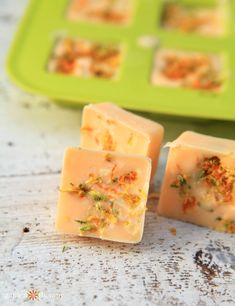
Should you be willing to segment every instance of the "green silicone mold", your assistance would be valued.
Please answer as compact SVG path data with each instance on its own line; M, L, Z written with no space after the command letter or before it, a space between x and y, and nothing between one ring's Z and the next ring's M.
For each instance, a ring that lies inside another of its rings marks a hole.
M46 0L31 0L29 6L16 35L10 51L7 63L7 69L10 76L16 83L27 91L48 97L69 106L75 106L90 102L95 103L106 101L111 101L129 109L181 116L235 120L235 80L234 76L235 66L235 58L234 54L235 46L235 1L230 1L226 4L228 13L226 32L222 37L207 37L192 33L184 33L174 30L167 30L162 27L161 22L164 1L148 0L133 0L133 8L130 22L124 25L116 25L112 23L99 23L84 21L70 21L66 16L69 0L50 1ZM223 68L220 75L225 76L223 90L217 93L180 88L158 86L151 84L151 76L156 48L171 49L217 55L223 59ZM52 53L56 39L61 36L114 44L121 47L122 53L122 58L117 77L113 80L98 78L86 78L53 73L47 71L48 62ZM207 7L213 6L216 0L200 0L200 5ZM182 0L184 4L198 7L198 0ZM147 41L153 42L144 45L139 41Z

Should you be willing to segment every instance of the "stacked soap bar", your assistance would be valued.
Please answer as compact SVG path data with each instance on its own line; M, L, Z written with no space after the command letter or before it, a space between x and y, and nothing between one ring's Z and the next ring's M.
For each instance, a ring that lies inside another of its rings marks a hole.
M164 216L181 220L204 226L224 232L235 233L235 142L231 140L222 139L203 135L192 132L184 132L177 140L170 144L170 151L158 209L160 214Z
M76 148L70 148L66 150L63 169L56 225L57 230L64 233L73 234L123 242L136 243L141 240L143 232L146 205L151 169L151 160L147 157L104 152L93 151Z
M105 150L114 151L127 154L136 154L150 157L152 160L152 177L156 171L161 144L163 137L164 129L160 124L136 115L124 110L113 104L109 103L103 103L101 104L95 104L89 105L84 108L81 132L81 147L86 149Z
M66 150L62 175L56 225L57 230L64 233L93 237L122 242L136 243L141 240L143 232L147 197L153 161L153 175L156 168L163 134L163 126L125 111L110 103L86 106L83 115L81 148L70 148Z

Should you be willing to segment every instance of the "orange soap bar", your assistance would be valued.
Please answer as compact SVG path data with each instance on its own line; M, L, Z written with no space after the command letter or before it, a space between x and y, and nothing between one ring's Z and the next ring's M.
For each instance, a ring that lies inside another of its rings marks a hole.
M86 149L103 150L116 151L121 153L142 155L150 157L152 160L152 177L156 170L160 151L161 143L163 138L164 130L160 124L136 115L124 110L113 104L109 103L103 103L101 104L93 104L89 105L84 108L81 132L81 147Z
M185 132L179 138L169 145L170 149L158 210L160 215L189 222L224 232L235 233L235 141L212 137L199 134L192 132Z
M62 233L93 237L121 242L134 243L138 243L142 238L145 216L146 205L151 169L151 161L148 157L128 155L124 155L119 153L91 151L77 148L68 148L65 153L64 163L61 182L56 223L56 229Z

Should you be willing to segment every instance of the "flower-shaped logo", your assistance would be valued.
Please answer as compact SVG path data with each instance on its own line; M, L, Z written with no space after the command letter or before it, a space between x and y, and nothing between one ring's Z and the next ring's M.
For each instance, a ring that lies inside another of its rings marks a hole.
M27 292L27 299L31 301L38 300L39 298L39 294L41 293L37 290L33 289L29 290Z

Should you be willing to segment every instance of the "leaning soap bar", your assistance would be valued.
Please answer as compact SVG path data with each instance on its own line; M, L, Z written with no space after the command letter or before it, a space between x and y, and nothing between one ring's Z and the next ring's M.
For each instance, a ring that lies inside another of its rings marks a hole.
M164 130L160 124L136 115L124 110L113 104L109 103L103 103L101 104L93 104L89 105L84 108L81 132L81 147L87 149L104 150L115 151L128 154L134 154L147 156L152 159L152 177L156 171L161 144L163 138Z
M124 155L119 153L91 151L77 148L68 148L65 153L64 163L58 205L56 225L56 229L62 233L71 234L82 236L95 237L108 240L131 243L137 243L141 240L143 232L145 215L146 205L151 169L151 160L147 157L128 155Z
M235 141L212 137L199 134L192 132L185 132L173 143L169 144L170 148L168 160L160 198L158 210L160 215L189 222L224 232L235 233Z

